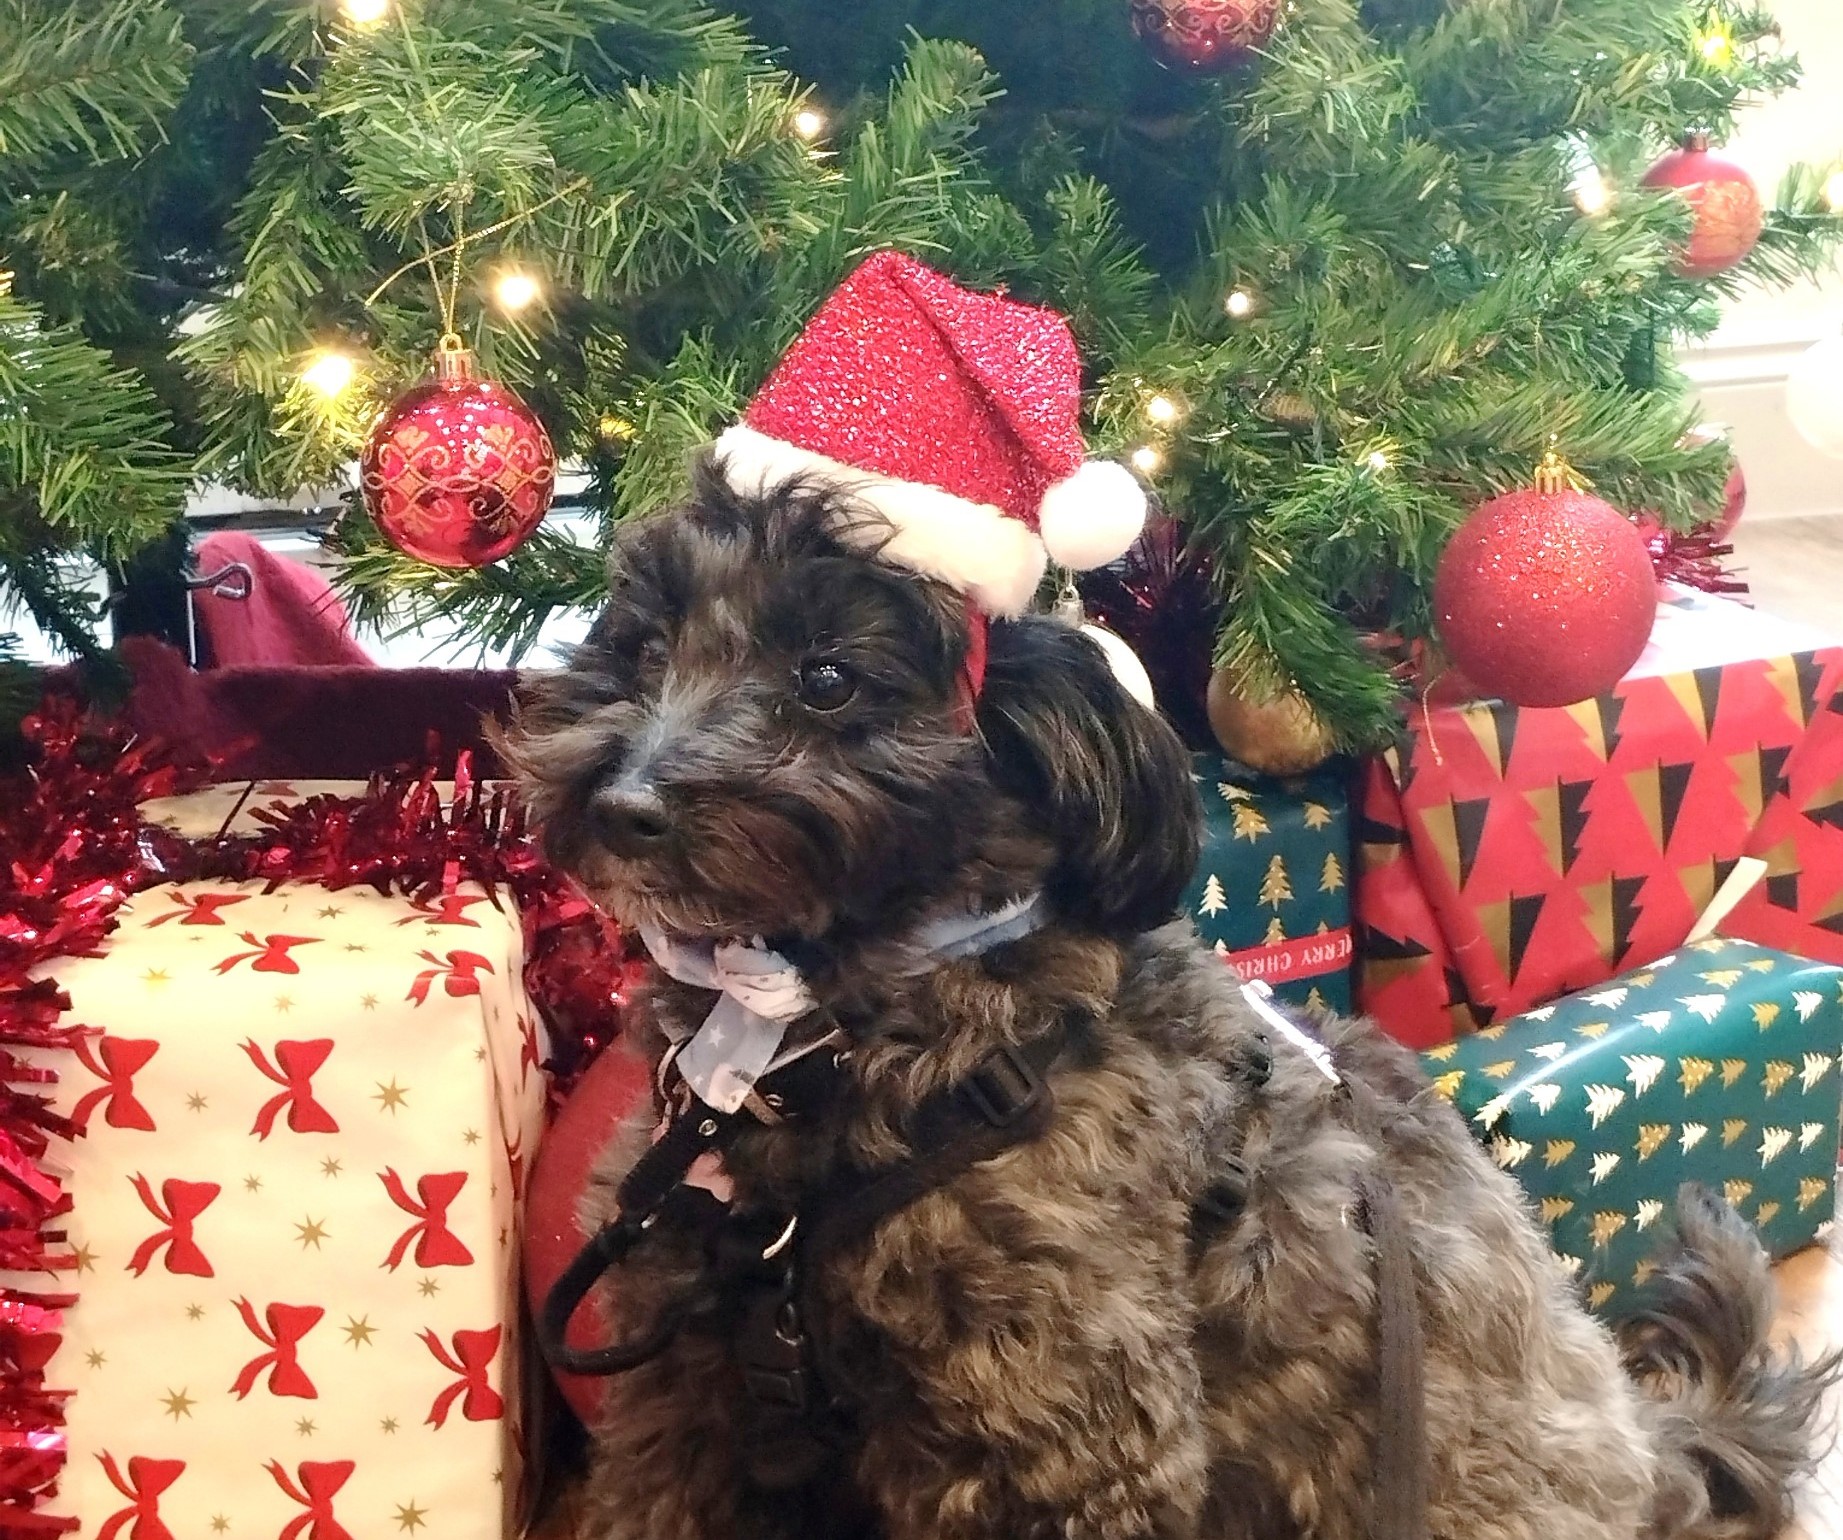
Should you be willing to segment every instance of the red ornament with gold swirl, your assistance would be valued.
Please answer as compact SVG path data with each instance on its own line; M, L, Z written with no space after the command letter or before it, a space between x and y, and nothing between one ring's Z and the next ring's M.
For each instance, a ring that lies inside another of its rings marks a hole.
M1131 27L1161 66L1200 75L1216 74L1242 61L1267 43L1279 18L1282 0L1131 0Z
M361 488L366 507L384 535L402 552L433 565L453 568L486 566L515 550L543 520L555 491L556 455L546 429L520 397L508 387L476 375L472 353L451 333L437 347L433 374L401 396L386 411L369 434L361 459Z

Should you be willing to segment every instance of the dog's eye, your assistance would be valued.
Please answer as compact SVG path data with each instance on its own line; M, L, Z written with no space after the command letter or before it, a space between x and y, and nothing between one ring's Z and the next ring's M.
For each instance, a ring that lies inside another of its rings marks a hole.
M857 680L848 668L834 659L807 660L801 667L798 676L798 694L803 704L816 711L831 712L839 710L851 701L857 690Z
M636 655L636 665L640 672L647 675L658 673L664 669L669 657L669 646L662 636L654 635L646 640L639 648Z

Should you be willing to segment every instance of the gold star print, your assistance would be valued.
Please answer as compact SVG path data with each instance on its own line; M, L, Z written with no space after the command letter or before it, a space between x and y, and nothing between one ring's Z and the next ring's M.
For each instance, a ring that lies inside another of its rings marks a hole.
M328 1234L323 1221L314 1220L310 1215L303 1223L296 1224L297 1236L304 1250L310 1246L317 1250Z
M188 1320L195 1321L201 1320L205 1314L205 1307L197 1302L187 1306L186 1313Z
M424 1527L426 1510L420 1507L412 1500L409 1504L397 1506L395 1517L401 1530L410 1531Z
M329 1157L321 1162L320 1169L322 1174L328 1177L338 1177L342 1171L342 1164L337 1158Z
M73 1259L78 1273L93 1271L99 1255L85 1244L76 1247L73 1254Z
M367 993L361 996L361 1008L367 1011L375 1010L378 1005L378 996L374 993Z
M420 1294L426 1298L432 1298L439 1292L440 1282L432 1276L425 1276L418 1285Z
M407 1088L399 1087L394 1078L389 1084L379 1083L374 1098L380 1101L381 1110L394 1112L396 1108L406 1104L407 1096Z
M495 1485L503 1484L504 1475L503 1468L496 1468L492 1474L492 1479Z
M348 1322L343 1329L351 1346L357 1347L369 1344L371 1338L376 1332L376 1328L370 1325L367 1317L352 1318L348 1316Z
M346 943L343 949L349 953L365 953L368 949L368 945L360 943Z
M385 1417L380 1424L381 1431L387 1435L394 1434L398 1429L399 1424L397 1419L393 1417Z
M261 1192L262 1180L259 1176L252 1174L243 1179L246 1191L253 1193Z
M304 1437L312 1437L316 1431L316 1425L313 1420L305 1417L298 1420L295 1425L297 1433Z
M499 1231L498 1240L499 1247L503 1250L507 1247L509 1239L509 1227L502 1226Z
M166 1396L161 1398L165 1406L166 1411L176 1422L183 1417L190 1418L191 1408L198 1403L188 1395L185 1388L175 1391L169 1390Z
M195 1112L201 1112L207 1109L208 1099L201 1093L195 1092L188 1095L186 1102L188 1110Z
M317 910L317 917L321 919L334 919L340 917L344 911L340 906L329 905Z
M224 1533L229 1531L230 1522L227 1516L219 1514L213 1516L210 1522L211 1529L215 1533Z
M105 1355L100 1349L92 1349L86 1355L86 1362L90 1368L102 1368L106 1361Z
M291 996L284 994L275 997L274 1006L277 1013L284 1014L291 1012L294 1003Z
M476 1048L474 1055L476 1062L485 1062L487 1055L487 1051L484 1045Z
M172 982L170 975L165 969L148 969L143 975L143 981L151 988L156 988Z
M462 1135L464 1144L471 1146L477 1144L481 1137L480 1132L475 1129L466 1129Z

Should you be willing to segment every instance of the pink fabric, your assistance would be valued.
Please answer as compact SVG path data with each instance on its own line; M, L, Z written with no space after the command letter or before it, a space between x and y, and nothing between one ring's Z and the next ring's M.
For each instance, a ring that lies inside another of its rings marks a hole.
M297 666L372 666L372 660L351 636L348 612L321 574L304 563L281 556L247 533L223 532L204 537L196 551L195 566L201 574L213 574L232 561L248 567L252 575L251 593L242 599L221 596L206 587L193 595L199 627L214 667Z

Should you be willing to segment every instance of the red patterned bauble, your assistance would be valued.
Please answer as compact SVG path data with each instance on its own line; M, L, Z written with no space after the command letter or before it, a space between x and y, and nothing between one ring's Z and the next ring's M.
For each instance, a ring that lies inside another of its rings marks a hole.
M1230 68L1267 43L1280 14L1281 0L1131 0L1131 22L1135 32L1161 66L1197 74L1214 74Z
M526 1191L522 1244L526 1292L534 1314L540 1310L550 1289L589 1239L579 1215L584 1193L595 1165L622 1122L643 1103L647 1094L646 1072L639 1060L618 1046L600 1055L583 1075L547 1130ZM604 1394L606 1379L558 1372L555 1379L566 1400L585 1422L592 1421ZM576 1347L600 1347L609 1341L606 1317L596 1290L575 1313L567 1338Z
M361 460L361 486L366 507L388 540L407 554L441 568L480 567L516 550L543 519L554 493L557 457L543 425L513 390L475 374L472 354L450 335L436 351L434 372L390 406L368 436Z
M1747 484L1742 466L1730 449L1731 469L1723 491L1722 504L1719 512L1708 518L1700 527L1717 545L1729 542L1745 510L1747 495ZM1685 435L1685 444L1697 447L1720 443L1726 445L1729 436L1720 426L1705 423Z
M1680 192L1695 210L1691 236L1677 263L1677 271L1685 277L1706 278L1734 266L1752 251L1765 223L1763 202L1749 174L1738 164L1710 151L1707 135L1693 135L1651 167L1642 180L1644 186L1656 189L1671 188Z
M1440 639L1455 664L1482 691L1523 707L1564 706L1608 692L1639 659L1652 629L1658 601L1657 579L1644 540L1633 523L1601 499L1569 488L1559 461L1546 461L1535 488L1505 494L1480 506L1452 537L1435 574L1434 603Z

